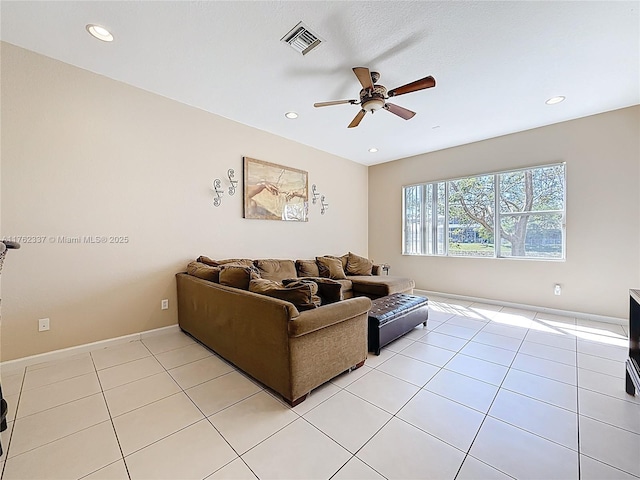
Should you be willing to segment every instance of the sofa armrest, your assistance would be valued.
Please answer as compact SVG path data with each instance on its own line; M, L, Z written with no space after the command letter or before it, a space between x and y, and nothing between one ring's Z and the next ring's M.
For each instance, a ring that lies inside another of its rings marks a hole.
M301 312L299 316L291 320L288 325L289 337L298 337L356 317L367 313L371 307L371 299L364 297L357 297L331 304L307 311Z

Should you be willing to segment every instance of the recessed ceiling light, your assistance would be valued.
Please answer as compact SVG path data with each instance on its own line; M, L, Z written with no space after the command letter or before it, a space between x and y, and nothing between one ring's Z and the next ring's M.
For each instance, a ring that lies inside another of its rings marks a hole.
M298 114L296 112L290 111L285 113L285 117L289 119L294 119L298 118Z
M367 150L371 153L375 153L378 152L378 149L374 147L370 148Z
M548 99L545 103L548 105L552 105L560 103L565 100L565 97L563 96L556 96Z
M109 42L113 41L114 39L113 35L104 27L99 25L92 24L88 24L86 27L87 31L94 37L102 41Z

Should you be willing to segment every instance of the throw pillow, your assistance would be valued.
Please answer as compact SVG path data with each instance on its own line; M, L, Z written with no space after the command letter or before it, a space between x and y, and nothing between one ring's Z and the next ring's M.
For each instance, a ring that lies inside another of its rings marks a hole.
M265 279L252 279L249 285L249 291L257 293L287 301L295 305L298 310L301 311L315 308L320 305L320 298L316 295L318 286L312 282L307 282L297 281L285 286L282 283Z
M187 266L187 273L196 277L217 283L219 283L220 268L195 261L191 261Z
M249 259L226 259L222 260L218 260L219 265L225 265L230 264L246 266L254 269L254 265L253 260Z
M250 259L233 259L215 260L205 256L200 256L196 261L212 266L219 266L232 263L234 264L241 265L249 267L253 267L253 261Z
M255 270L253 268L240 265L231 265L227 264L221 266L219 276L220 284L245 290L249 290L249 285L251 280L259 277Z
M372 275L373 262L368 259L364 257L359 256L349 252L348 257L346 273L349 275L363 275L368 276Z
M295 265L296 263L297 275L300 277L319 277L320 275L319 271L318 266L315 260L296 260Z
M342 284L338 281L327 278L315 277L306 277L302 278L283 279L283 284L288 286L290 284L299 281L312 281L317 285L318 291L318 296L320 297L322 305L333 303L343 300L342 291Z
M254 263L259 271L261 278L277 281L282 281L283 279L293 277L297 275L295 264L292 260L263 259L261 260L255 260Z
M219 262L216 261L206 256L200 256L195 260L198 262L206 264L210 266L219 266Z
M316 261L318 266L319 272L321 277L329 278L338 280L342 279L346 279L344 271L341 260L339 258L324 256L326 257L316 257Z
M347 272L346 271L348 260L348 256L349 254L348 253L343 255L338 257L339 256L326 255L324 256L331 258L336 258L340 260L342 264L343 271Z

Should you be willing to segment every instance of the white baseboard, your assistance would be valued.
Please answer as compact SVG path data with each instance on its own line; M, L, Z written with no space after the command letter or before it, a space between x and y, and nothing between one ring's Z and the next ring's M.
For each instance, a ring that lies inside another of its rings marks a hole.
M432 295L439 297L451 298L455 300L461 300L476 303L483 303L494 304L514 308L547 313L564 316L615 324L624 325L628 325L628 320L619 318L593 314L588 314L581 312L577 312L552 308L535 306L524 304L500 301L454 294L416 289L414 289L414 294L427 296Z
M89 343L25 357L0 363L0 369L6 373L15 370L19 370L29 366L60 359L112 346L131 342L179 330L179 326L176 324L168 326L128 335Z

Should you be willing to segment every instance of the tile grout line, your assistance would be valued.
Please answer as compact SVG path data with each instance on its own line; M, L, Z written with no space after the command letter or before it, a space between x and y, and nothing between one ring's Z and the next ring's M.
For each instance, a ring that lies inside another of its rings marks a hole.
M465 454L465 456L456 474L456 478L457 477L466 459L469 455L469 452L473 444L473 442L477 436L481 428L484 423L484 421L488 415L488 411L491 407L492 404L500 389L503 382L504 382L504 378L506 378L506 374L497 390L491 405L490 404L489 408L486 413L484 413L457 401L444 396L439 394L435 392L429 392L437 395L448 400L463 406L467 408L469 408L480 413L482 413L486 416L485 417L474 437L474 439L471 444L467 452L465 452L457 447L458 446L453 445L446 441L438 437L431 433L426 431L419 427L401 418L396 416L397 413L401 411L414 397L420 393L429 382L443 370L445 370L446 365L457 355L460 354L460 350L470 343L474 337L484 329L484 327L483 327L475 333L472 338L467 339L463 339L462 337L461 340L466 340L466 342L461 349L456 352L454 352L454 356L446 362L443 366L439 366L425 362L421 360L410 357L407 355L402 355L408 358L412 358L412 359L420 361L426 364L434 366L440 369L421 387L419 387L419 390L396 412L396 414L393 414L391 419L387 422L366 442L365 443L358 451L360 451L380 430L390 422L392 418L396 418L400 421L401 421L413 427L434 438L448 445ZM439 333L442 335L447 335L449 334L447 334L439 332L436 331L438 330L429 330L426 334L419 338L424 338L424 336L427 336L430 332ZM351 393L357 397L379 408L381 408L376 405L375 405L367 400L349 391L349 393ZM481 380L475 379L466 375L460 374L469 378L480 381L480 382L485 383L494 387L497 386L486 382L485 382ZM391 359L388 359L372 368L376 369ZM393 377L406 382L407 381L402 379L401 379L390 374L387 375L393 376ZM521 346L524 341L524 336L520 341L520 346ZM503 473L502 471L488 464L491 468L493 468ZM511 362L511 365L515 359L516 354L517 355L517 350L515 355ZM418 340L414 340L414 343L420 341L420 339L416 339ZM393 352L400 355L402 351L402 349L401 352ZM507 375L510 368L508 365L507 370ZM456 337L455 338L459 338L452 335L448 336ZM438 347L446 350L448 349L446 349L442 347ZM496 365L504 366L505 365L497 364ZM387 372L379 371L382 373L386 373ZM410 346L406 346L404 350ZM477 358L475 357L471 357L470 355L470 358ZM487 361L488 360L480 359L481 360ZM482 460L477 460L480 461L486 464L486 463L481 461ZM502 349L508 351L510 351L506 349ZM501 348L499 347L493 347L496 348ZM494 362L488 362L491 363L496 363ZM408 383L412 384L410 383L412 382L407 382ZM508 338L512 338L514 337L510 337ZM458 372L454 372L452 373L456 373ZM486 324L489 325L490 323ZM519 350L520 347L517 349ZM461 327L464 328L466 327ZM419 342L422 343L424 342ZM427 345L429 344L424 344ZM451 370L446 370L449 371ZM391 412L386 412L389 413ZM515 427L518 428L520 427Z
M228 442L225 437L221 434L204 413L195 403L187 393L177 382L171 375L165 367L157 360L156 355L150 352L150 356L152 356L161 366L164 370L164 372L168 374L171 379L178 387L182 391L169 395L165 396L152 402L146 404L135 408L122 414L117 416L116 418L129 413L140 409L158 402L170 397L178 394L183 393L196 408L200 411L203 416L203 418L184 426L176 431L157 439L150 443L130 453L128 456L132 455L171 436L179 432L184 430L189 427L204 420L208 422L228 445ZM237 458L241 458L235 449L229 443L229 447L237 454ZM253 394L246 397L240 401L244 400L261 392L257 392ZM123 460L126 466L126 459L121 448L121 452L123 455ZM234 459L220 467L223 468L230 463L236 459ZM218 378L233 372L228 372L213 379ZM207 475L207 477L213 474L219 470L218 469L213 472ZM113 417L111 415L110 410L109 413L113 425ZM147 346L143 344L147 350L149 350ZM148 376L143 378L150 378ZM114 433L115 431L115 424L114 426ZM132 381L127 383L133 383ZM225 409L230 407L231 405L229 407L225 407ZM164 351L160 353L165 353ZM147 358L146 356L142 358ZM250 469L252 473L254 472ZM235 404L240 402L236 402ZM106 404L106 397L105 402ZM117 431L116 436L117 438ZM118 441L119 444L119 438ZM127 468L128 473L128 467Z
M143 447L139 451L191 426L203 420L209 423L209 424L227 444L232 451L236 454L236 458L233 459L207 475L205 479L219 471L237 459L240 459L256 478L259 478L234 447L230 443L212 422L209 417L228 409L235 405L264 391L263 389L240 400L208 416L201 409L189 395L186 391L171 375L164 365L157 359L156 355L152 353L154 357L166 372L178 386L182 392L195 407L203 415L203 419L197 421L185 427ZM235 369L219 376L188 388L193 388L213 380L230 374L237 371L236 367L228 363ZM222 358L207 347L207 351L211 351L218 358ZM176 368L195 362L188 362L187 364L176 366ZM200 342L196 341L196 344L202 345Z
M579 393L580 389L579 382L578 357L578 342L576 336L576 351L575 355L576 361L576 368L575 372L576 380L576 409L577 417L576 415L577 429L577 454L578 479L582 479L582 468L581 449L580 426L581 423L580 418L580 397Z
M18 394L18 401L16 405L15 413L11 433L6 449L3 449L4 461L3 460L2 470L0 473L0 480L4 477L4 473L9 459L8 457L9 451L15 430L18 417L18 410L22 396L22 388L23 388L26 375L26 368L24 368L22 375L22 379L20 387L20 391Z
M396 414L400 412L423 388L437 375L443 370L444 370L447 364L454 358L459 355L464 355L459 351L452 351L453 357L444 364L444 366L440 366L434 365L419 359L416 359L412 357L408 357L407 355L402 355L406 358L410 358L421 362L425 364L434 366L438 368L437 372L421 387L420 386L407 381L388 373L381 371L383 370L378 370L380 373L384 373L388 375L401 381L403 381L416 387L418 387L418 391L407 400L399 410L395 414L391 414L391 418L370 437L356 452L357 453L363 448L383 429L394 417L401 421L408 424L441 441L455 448L458 448L446 442L445 442L438 437L430 433L425 431L418 427L396 416ZM466 453L464 458L458 470L456 477L458 476L465 462L469 456L482 463L488 465L492 468L496 468L487 463L475 457L470 455L470 451L482 427L485 422L487 417L491 416L491 418L497 418L490 415L489 416L489 412L495 402L495 400L501 389L507 390L508 391L512 391L507 388L503 387L505 381L508 374L512 369L517 371L521 371L513 367L513 364L517 355L521 353L520 350L524 344L526 340L528 335L532 332L531 328L527 328L527 332L524 337L520 340L520 344L518 348L515 352L514 358L512 360L510 364L507 368L507 371L500 384L495 394L487 412L484 414L484 418L478 429L470 446ZM106 403L106 399L104 390L102 389L102 385L98 375L98 371L95 367L95 363L93 362L93 358L91 356L95 374L98 378L99 383L100 387L105 403L107 407L107 411L108 413L114 429L114 433L118 442L120 449L122 458L128 473L129 475L128 469L122 450L120 446L119 440L115 431L115 427L113 422L113 418ZM311 411L318 407L328 400L341 391L345 391L350 394L362 399L362 400L367 402L379 409L380 407L366 400L347 390L347 387L357 381L362 377L360 377L352 382L348 385L344 387L338 386L340 385L332 384L338 388L338 392L323 400L317 405L310 409L309 411ZM582 474L581 469L581 456L583 455L580 451L580 424L579 420L581 417L592 418L582 415L580 415L579 411L575 412L577 416L578 422L577 428L578 427L578 470L579 476ZM343 448L339 443L327 434L314 425L308 420L304 416L307 412L303 414L296 412L291 408L288 408L292 411L298 415L298 418L303 418L307 423L311 425L318 430L324 435L339 445ZM579 352L577 347L578 339L577 337L574 337L576 344L576 352L575 350L576 360L575 370L576 378L576 397L579 393L579 388L582 388L577 384L578 380L577 375L579 371L578 368L578 364L577 360ZM273 436L281 431L285 428L290 425L297 420L298 419L294 420L278 430L270 435L266 438L245 452L246 453ZM519 392L513 392L515 393L532 399L540 402L554 406L558 408L565 408L560 406L552 404L543 400L538 399L534 397L530 397L526 395ZM185 393L190 400L209 422L211 424L210 420L199 408L191 398L187 393L185 389L178 385L182 393ZM565 383L546 376L524 371L526 373L531 375L535 375L539 377L566 385L571 385ZM22 397L23 389L27 371L24 368L23 372L22 383L20 391L18 398L18 405ZM376 370L382 365L384 365L391 358L397 354L402 354L402 350L399 352L397 352L390 350L394 355L372 368L370 370ZM267 390L263 388L261 391L251 395L228 407L225 407L225 409L251 397L263 391L270 395L279 401L279 399L275 397L272 393ZM489 323L483 327L474 334L472 338L466 339L460 339L462 340L466 340L465 346L471 342L478 334L482 332L487 325L492 325ZM442 335L447 335L451 336L455 338L460 338L444 333L438 332L431 330L417 340L411 339L411 344L413 344L418 341L419 341L431 332L438 333ZM550 440L545 437L541 436L517 426L516 424L512 427L517 428L532 434L540 437L553 443L557 443L556 441ZM156 354L150 353L158 363L160 363L165 372L170 374L169 375L176 384L177 382L171 375L164 365L162 365L156 356ZM564 365L568 365L561 362L557 362L557 361L542 357L538 357L534 355L530 355L533 357L542 359L552 363L558 363ZM234 448L230 444L230 448L236 453L237 457L241 458L245 464L249 469L255 476L255 474L242 458L242 456L237 453ZM622 428L597 419L593 419L593 420L622 430L626 430ZM336 475L352 458L356 456L356 454L352 454L351 458L340 467L332 476L332 477ZM614 399L621 400L621 399L608 395L605 393L599 392L594 390L595 393ZM234 460L232 460L221 467L210 474L211 476L226 466ZM486 344L482 344L495 348L501 348L508 351L513 351L511 350L502 348L503 347L498 347L494 345ZM560 347L555 347L554 345L550 345L540 344L549 347L553 347L557 349L565 350L570 351L567 349L563 349ZM599 358L604 358L609 360L613 360L606 357L601 357L598 355L591 355L585 353L585 355L593 356ZM2 474L4 474L4 470L6 467L6 463L9 459L5 457ZM615 376L609 375L605 373L594 371L596 373L602 374L613 378L617 378ZM614 466L611 467L624 473L624 470ZM454 400L448 399L449 400L460 404L469 408L468 406ZM168 350L167 352L176 350L180 348L184 348L184 346ZM496 385L485 382L481 380L475 379L484 383L486 383L495 387ZM179 366L183 366L194 362L203 359L199 359L192 362L186 362L188 363ZM595 461L600 462L608 466L608 464L599 460L595 459ZM14 418L14 422L18 421L17 420L17 407L16 410L16 418ZM464 374L459 375L465 376L469 378L475 378ZM189 426L184 427L178 431L182 430L194 424L187 425ZM105 466L107 466L117 462L118 460L115 461ZM577 398L578 409L579 407L579 398ZM462 328L468 328L460 325L456 325ZM363 377L371 372L369 371L363 375ZM478 357L479 360L488 361ZM584 390L593 391L589 389L583 388ZM166 396L168 397L163 397L163 399L172 396L172 395ZM357 459L361 461L367 465L368 465L359 458ZM437 395L442 396L434 392L430 392ZM226 442L226 439L218 432L222 437ZM440 322L441 325L447 322ZM506 424L511 425L509 422L505 422ZM10 439L15 431L13 430ZM106 467L104 466L97 470L99 470ZM217 430L213 424L212 425L217 432ZM167 353L165 352L161 352L158 354ZM588 371L593 371L588 369L584 369ZM142 408L148 404L143 406L137 408ZM449 319L453 318L455 315L449 318ZM145 344L145 348L149 349ZM631 433L639 434L635 432L631 432ZM157 442L152 442L150 445ZM55 409L57 407L50 407ZM163 439L168 437L166 435ZM500 335L499 333L494 335ZM444 350L448 350L446 347ZM75 378L74 376L69 378ZM215 379L220 377L214 377ZM80 398L86 398L85 396ZM66 402L66 404L72 402ZM14 428L15 430L15 422L14 424ZM171 435L177 432L173 432ZM557 445L565 446L561 444ZM471 358L477 358L475 357L470 357ZM129 363L128 361L124 364ZM537 343L536 341L532 343ZM408 345L405 349L409 347ZM438 348L443 348L442 346ZM505 365L497 364L503 366ZM453 373L458 373L457 371ZM447 398L446 396L442 398ZM150 403L155 403L154 401ZM633 403L632 401L628 403ZM60 406L65 404L60 404ZM503 420L497 419L499 421ZM11 440L9 440L10 445ZM79 400L77 399L72 401ZM223 374L223 376L227 374ZM49 409L45 409L45 411ZM233 373L229 372L227 373Z
M419 387L418 391L409 398L395 413L391 414L392 416L373 436L369 438L369 440L358 449L354 455L354 456L372 440L380 431L385 426L394 418L408 425L419 430L424 433L448 445L461 452L465 455L461 464L459 468L458 467L458 472L454 478L457 477L458 474L468 454L461 450L457 447L443 440L429 432L424 431L424 430L417 426L397 416L397 412L398 413L412 400L417 396L432 379L445 369L445 366L460 352L455 352L453 357L447 361L444 365L440 366L434 365L427 362L423 362L423 363L435 366L439 369L422 387ZM390 359L388 359L383 362L382 362L373 369L376 369L387 361ZM436 331L434 330L429 330L427 326L428 331L426 334L421 337L422 338L427 335L428 335L429 332ZM469 339L465 345L469 343L471 340ZM412 358L414 357L409 357L405 355L404 356L408 358ZM370 403L366 399L362 399ZM374 405L378 408L381 408L376 405ZM357 396L357 395L352 393L353 392L348 392L351 393ZM416 342L420 339L413 341ZM382 373L386 373L381 371L380 371ZM358 398L362 398L360 397L358 396ZM366 464L366 462L362 462L364 463ZM369 466L372 468L371 466L367 464ZM469 408L468 405L467 408ZM477 331L476 334L478 333ZM393 377L396 378L398 377ZM401 380L403 379L398 379ZM409 383L411 382L406 382ZM436 392L431 392L434 393ZM447 397L442 397L445 398ZM386 412L389 413L391 412Z
M467 341L466 342L457 352L455 352L454 356L449 359L432 378L439 374L442 370L446 370L446 367L456 356L460 354L465 355L460 352L466 347L466 346L470 344L473 338L475 337L489 325L491 325L491 324L492 318L490 321L474 334L471 338L467 339L462 339ZM452 445L455 449L456 448L464 453L463 461L461 463L454 477L454 480L458 477L463 466L469 455L469 453L473 444L473 443L484 423L488 414L488 410L489 410L491 406L489 406L489 408L485 414L484 412L484 417L467 451L465 452ZM455 315L447 319L445 323L446 323L453 318L457 315ZM459 402L453 401L468 408L471 408L467 405L464 405ZM494 400L497 395L500 387L499 386L497 391L496 389L496 393L494 396ZM445 441L435 436L431 434L435 438L436 438L441 441ZM452 400L440 395L442 398L446 398L451 401ZM437 326L434 332L438 333L437 330ZM477 358L472 356L468 355L471 358ZM502 310L502 308L501 307L498 311L498 312ZM429 383L430 379L425 385L425 386ZM474 378L472 377L466 376L468 377L466 378ZM451 445L447 442L444 442L449 445ZM487 361L488 360L480 359L481 360ZM493 363L495 362L491 362L489 363ZM459 372L455 372L453 373L457 373ZM487 383L489 382L485 382L483 383ZM434 393L436 392L432 392L430 393ZM476 411L478 410L472 409ZM454 325L456 324L451 324ZM507 372L508 374L508 369ZM506 373L505 376L506 378ZM504 377L503 380L504 382ZM474 379L477 380L479 379ZM491 385L494 386L496 385ZM420 427L415 427L418 428ZM429 432L424 432L427 433Z
M489 413L501 389L515 359L521 347L524 342L524 339L529 331L529 327L524 337L521 340L520 345L509 366L506 373L496 391L491 403L488 408L482 421L468 448L466 453L465 458L459 468L455 478L459 475L463 465L469 455L472 448L484 424L489 416ZM491 467L501 472L501 470L487 463ZM474 458L476 457L471 456ZM520 427L515 427L518 428ZM482 462L485 463L487 462Z
M624 473L634 478L635 479L636 478L640 479L640 476L636 476L635 474L623 469L618 466L614 465L611 463L607 463L606 461L600 460L590 455L585 454L581 453L580 456L583 456L588 458L598 463L601 463L620 472Z
M128 465L125 459L124 453L118 436L110 409L106 397L96 366L92 355L90 355L95 371L96 376L107 412L111 423L112 429L120 451L121 456L128 478L131 480L131 476ZM100 470L99 468L96 472Z
M27 392L35 390L41 388L50 387L53 385L66 381L76 379L85 375L88 375L94 372L96 370L92 370L94 371L86 372L81 374L75 375L65 378L49 383L37 386L38 387L32 387L25 389L24 388L24 392ZM26 372L25 375L26 377Z

